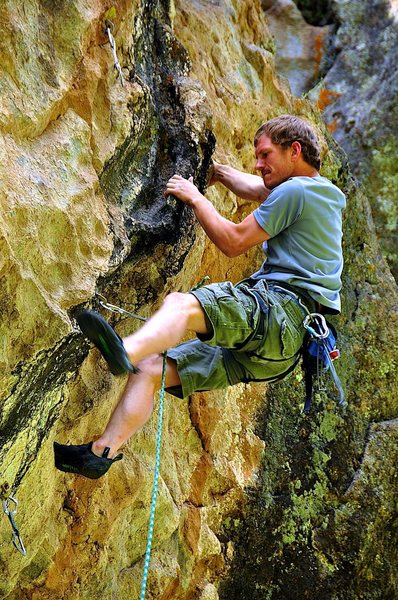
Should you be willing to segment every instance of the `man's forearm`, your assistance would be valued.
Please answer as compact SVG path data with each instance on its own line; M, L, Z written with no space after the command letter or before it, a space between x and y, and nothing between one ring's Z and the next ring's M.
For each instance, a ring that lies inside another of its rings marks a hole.
M251 247L269 239L269 235L257 222L253 214L248 215L244 220L237 224L223 217L206 198L202 195L194 184L191 176L188 180L176 174L169 179L166 186L165 195L173 195L178 199L193 209L198 220L204 230L212 242L225 254L230 257L237 256L245 252Z
M236 255L236 246L237 242L235 233L236 225L227 219L221 216L212 204L203 195L199 194L191 201L190 205L194 210L196 217L209 238L222 252L228 256L232 256Z
M213 181L221 183L240 198L260 202L264 201L268 196L270 192L265 186L261 177L256 175L245 173L226 165L215 163L214 168Z

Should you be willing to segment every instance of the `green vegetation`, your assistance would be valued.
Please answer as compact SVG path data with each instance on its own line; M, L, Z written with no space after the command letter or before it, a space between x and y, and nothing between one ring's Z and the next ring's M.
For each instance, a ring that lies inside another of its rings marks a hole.
M386 141L385 145L373 151L372 172L365 184L370 193L369 196L371 201L373 214L378 237L380 241L383 253L389 264L395 278L398 280L398 172L396 167L398 158L398 141L393 136Z

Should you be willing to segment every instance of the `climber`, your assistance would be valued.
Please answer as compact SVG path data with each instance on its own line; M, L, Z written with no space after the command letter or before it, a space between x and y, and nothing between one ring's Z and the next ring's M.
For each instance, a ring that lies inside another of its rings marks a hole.
M238 225L223 217L198 190L192 181L176 174L168 181L165 192L192 208L200 224L212 242L229 257L238 256L261 242L267 257L260 269L251 276L235 285L229 282L207 285L188 293L170 293L160 309L135 333L122 340L107 322L95 311L84 311L76 317L82 332L101 352L113 374L130 373L125 389L102 435L96 441L81 445L63 445L55 443L55 464L58 469L96 479L105 474L111 465L123 456L116 451L151 417L154 394L160 387L163 357L162 353L167 350L166 390L181 399L194 392L226 387L240 382L271 381L281 378L297 365L305 332L303 321L308 312L339 313L342 263L342 210L345 205L345 196L335 185L320 175L320 150L315 132L308 122L296 116L282 115L264 123L255 134L254 145L257 175L247 174L225 165L214 162L210 185L221 183L241 198L258 202L259 206ZM180 344L187 331L195 332L196 338Z

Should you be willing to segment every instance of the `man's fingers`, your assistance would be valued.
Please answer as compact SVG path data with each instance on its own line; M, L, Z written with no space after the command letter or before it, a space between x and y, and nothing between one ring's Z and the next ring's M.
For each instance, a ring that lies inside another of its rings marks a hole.
M164 194L166 197L174 192L176 188L176 179L175 181L172 177L167 183L166 186L166 190L165 188Z
M175 173L168 181L164 192L164 196L173 195L184 202L188 201L192 193L192 186L194 186L193 175L186 179L179 175Z

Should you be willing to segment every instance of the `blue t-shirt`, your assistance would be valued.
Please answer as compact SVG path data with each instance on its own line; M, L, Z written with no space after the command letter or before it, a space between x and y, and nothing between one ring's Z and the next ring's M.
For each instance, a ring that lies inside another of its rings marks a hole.
M340 312L341 275L343 266L342 247L342 212L346 204L345 195L327 179L321 176L311 177L297 176L289 179L276 187L267 198L253 213L257 222L271 237L263 246L266 258L260 270L251 277L255 279L262 278L287 284L303 289L321 304L335 311Z

